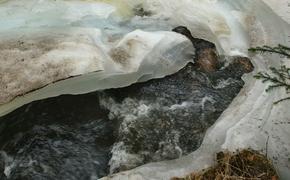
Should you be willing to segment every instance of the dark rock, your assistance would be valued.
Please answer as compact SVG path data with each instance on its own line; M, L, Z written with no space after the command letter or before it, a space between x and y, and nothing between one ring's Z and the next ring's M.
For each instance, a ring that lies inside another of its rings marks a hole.
M220 62L218 62L218 56L216 50L211 48L208 48L196 53L197 55L196 61L195 61L199 68L203 71L208 72L212 72L218 70L220 66Z
M193 44L193 45L196 49L198 51L210 48L210 49L214 49L216 48L214 43L207 41L203 39L195 38L193 37L190 31L187 27L183 26L179 26L171 30L173 31L181 34L185 36L189 39L190 39Z
M254 69L254 67L249 58L245 57L233 57L233 62L229 65L234 67L232 68L236 68L235 70L240 72L236 72L238 73L249 73L253 71Z
M179 33L185 36L189 39L190 39L192 43L196 50L195 54L196 54L194 59L196 64L202 71L207 72L212 72L218 70L221 66L221 64L218 59L218 56L215 45L212 43L208 41L202 39L196 38L193 37L191 33L187 28L183 26L181 26L174 28L172 31Z

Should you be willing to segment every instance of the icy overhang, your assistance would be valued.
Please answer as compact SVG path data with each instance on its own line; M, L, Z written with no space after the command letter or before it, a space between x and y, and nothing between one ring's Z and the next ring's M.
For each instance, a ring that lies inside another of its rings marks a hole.
M64 94L80 94L107 88L126 86L136 82L161 77L175 72L192 59L194 49L190 41L180 34L168 31L153 31L136 30L130 27L122 29L119 24L124 21L120 17L110 18L111 14L115 12L116 8L108 4L96 2L70 1L32 1L9 1L0 5L2 15L0 21L1 26L0 33L0 116L32 101ZM92 20L96 25L87 27ZM37 3L32 6L32 2Z
M179 25L185 25L192 31L194 36L207 39L216 43L220 52L226 55L248 55L247 50L250 46L283 44L289 45L287 38L290 32L287 10L288 1L282 0L278 2L270 0L246 0L242 1L234 0L182 0L106 1L97 1L9 0L0 2L0 50L1 74L0 81L1 97L0 116L22 105L32 101L62 94L78 94L108 88L125 86L135 82L161 77L176 72L190 60L194 50L188 40L182 36L168 31L173 27ZM223 149L251 148L266 152L277 168L282 179L289 179L289 159L290 145L289 136L290 128L286 125L289 121L289 104L283 104L274 106L272 102L285 96L285 92L281 91L270 93L264 93L265 85L249 76L245 77L246 85L239 95L228 109L208 132L200 149L188 156L174 161L151 164L113 176L117 179L167 179L174 176L183 176L193 171L208 167L212 162L214 154ZM290 62L276 56L255 55L251 57L256 67L256 71L264 71L270 66L279 66ZM136 17L132 15L132 2L141 2L145 8L153 13L152 17ZM3 57L9 57L6 61ZM134 31L139 28L143 30Z

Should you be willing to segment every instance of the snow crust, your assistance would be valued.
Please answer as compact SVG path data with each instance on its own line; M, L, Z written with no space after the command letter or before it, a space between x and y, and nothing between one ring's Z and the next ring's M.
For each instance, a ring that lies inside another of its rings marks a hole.
M285 44L289 46L289 36L290 30L288 10L285 4L290 1L254 0L162 0L124 1L96 1L10 0L0 2L0 61L1 65L0 88L0 116L4 115L18 107L35 100L66 94L79 94L114 87L122 87L140 81L145 81L152 78L158 78L175 72L185 65L190 60L194 50L188 40L182 36L168 31L174 26L185 25L192 31L194 36L206 39L216 43L220 54L229 55L247 55L252 57L257 72L266 70L271 66L278 66L284 63L290 65L288 61L278 56L248 54L247 49L252 46ZM268 93L264 91L267 85L255 80L251 74L244 77L246 85L231 105L208 131L201 147L190 155L176 160L149 164L130 171L120 173L103 179L168 179L174 176L182 176L196 170L200 170L212 165L215 153L224 149L233 150L250 147L254 149L263 151L274 163L282 179L290 179L290 139L290 120L289 101L273 106L273 102L286 96L284 90ZM132 14L133 10L131 5L141 2L145 10L152 12L152 17L137 17ZM17 45L19 37L24 38L24 49ZM49 39L51 43L44 43L46 48L40 48L43 39ZM55 65L52 69L47 68L47 63ZM185 103L172 108L182 108ZM36 73L42 67L46 71ZM25 68L25 72L19 70L21 66ZM131 13L123 15L126 10ZM36 56L38 52L42 59ZM16 81L10 82L14 77ZM7 43L11 45L7 49Z
M192 172L197 171L212 165L215 157L215 153L225 149L234 151L241 148L252 148L264 152L274 163L282 180L290 178L290 164L289 160L290 154L290 130L289 121L290 123L289 101L278 105L273 105L274 101L287 96L283 90L270 93L264 91L267 85L253 79L253 73L244 77L246 85L231 105L222 115L216 123L208 130L201 147L190 155L176 160L150 164L125 172L110 176L109 179L168 179L175 176L183 176ZM249 55L253 59L256 69L254 73L266 70L271 66L278 66L282 64L289 64L289 59L288 61L278 56L272 55L258 55L248 54L247 49L252 46L285 44L289 46L289 38L290 28L288 20L290 14L286 14L287 6L280 7L281 4L285 5L286 1L280 2L274 6L277 1L266 1L266 3L257 0L239 1L228 0L212 1L183 0L179 1L167 1L158 0L153 2L148 0L148 6L155 10L161 16L167 17L171 20L190 27L196 36L205 38L218 44L220 52L227 55Z
M192 59L194 49L190 41L180 34L156 28L154 32L146 30L138 30L138 26L142 27L143 24L134 20L126 25L120 25L128 20L112 15L118 10L114 6L100 2L82 1L39 1L33 0L25 1L12 0L0 5L2 15L0 19L0 64L0 116L4 115L16 108L35 100L66 94L80 94L108 88L126 86L139 81L145 81L152 78L164 77L166 75L174 73ZM157 20L147 23L148 27L161 22Z

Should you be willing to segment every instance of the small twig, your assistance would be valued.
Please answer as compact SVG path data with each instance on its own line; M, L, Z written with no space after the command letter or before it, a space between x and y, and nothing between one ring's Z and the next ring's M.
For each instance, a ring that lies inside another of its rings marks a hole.
M286 97L288 98L284 98L278 101L274 102L275 106L276 105L280 103L285 101L290 100L290 97Z
M269 136L267 137L266 146L266 157L268 160L268 148L269 140Z

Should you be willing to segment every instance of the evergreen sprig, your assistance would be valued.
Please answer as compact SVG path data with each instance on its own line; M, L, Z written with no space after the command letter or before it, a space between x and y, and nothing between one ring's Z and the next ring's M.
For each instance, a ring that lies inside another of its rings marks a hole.
M268 92L278 88L285 88L286 92L290 94L290 69L285 66L281 66L280 68L271 67L269 73L267 72L260 72L256 75L254 77L258 79L262 80L263 83L269 82L271 83L266 90ZM279 44L279 45L275 47L265 46L253 48L250 48L248 51L258 53L256 52L265 53L272 53L281 55L287 58L290 58L290 48L286 46ZM290 100L290 97L286 97L274 103L275 104L288 100Z
M274 47L266 46L251 48L249 50L250 52L259 53L269 53L273 54L271 53L278 54L284 56L288 58L290 58L290 48L286 46L279 44L278 46Z

